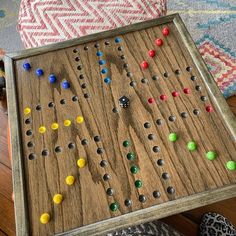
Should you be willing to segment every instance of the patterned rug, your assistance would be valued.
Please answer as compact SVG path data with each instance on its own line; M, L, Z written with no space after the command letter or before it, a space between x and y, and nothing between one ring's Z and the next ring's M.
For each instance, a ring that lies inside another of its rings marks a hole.
M17 24L19 8L20 4L20 0L0 0L0 48L4 48L7 51L15 51L19 50L24 49L23 43L21 41L19 33L17 30ZM1 56L1 52L0 50L0 54Z
M168 14L179 12L188 29L205 61L208 67L216 81L224 96L226 98L236 93L236 0L191 0L193 1L185 0L168 0Z

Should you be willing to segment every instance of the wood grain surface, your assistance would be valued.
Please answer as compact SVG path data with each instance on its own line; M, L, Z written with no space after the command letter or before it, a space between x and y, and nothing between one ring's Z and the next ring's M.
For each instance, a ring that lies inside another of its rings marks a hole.
M15 230L15 221L13 212L14 208L13 201L11 201L12 186L11 175L11 165L10 165L6 142L7 138L6 132L0 132L0 163L2 170L0 173L0 180L2 180L0 184L1 187L0 192L0 196L5 200L1 200L1 203L5 203L2 208L2 210L0 216L0 235L7 235L12 236L16 235ZM162 219L162 221L170 225L180 232L187 236L194 236L198 234L198 227L202 214L203 214L209 211L213 212L217 212L228 218L236 226L236 213L233 206L236 204L236 198L233 198L213 204L199 208L186 212L182 214L175 215ZM7 125L7 116L4 112L0 110L0 129L3 131ZM236 98L235 96L228 99L227 102L234 114L236 114ZM3 164L7 159L9 166ZM2 212L5 212L4 215ZM7 221L4 219L7 218Z
M191 199L192 195L211 191L235 185L236 173L225 168L227 160L235 160L235 138L229 131L211 92L203 81L174 23L169 23L120 35L121 42L116 43L114 37L88 43L16 60L14 66L20 127L19 127L22 143L22 158L26 188L30 235L50 235L63 232L153 206L162 204L173 200L187 198ZM50 223L44 225L39 222L40 215L47 211L51 217ZM55 205L52 200L53 196L59 192L65 197L61 205ZM206 160L206 151L215 150L219 157L213 161ZM118 101L121 96L126 96L130 103L128 108L121 108ZM185 145L190 141L195 141L198 149L191 153ZM76 180L73 186L65 185L65 178L72 174ZM86 166L79 169L76 163L79 158L86 159ZM33 68L28 72L22 70L22 64L28 61ZM169 142L168 137L174 131L178 136L177 142ZM53 73L57 78L57 83L50 84L47 77ZM119 203L119 209L114 212L109 209L109 205L115 202ZM148 60L149 68L144 70L139 67L142 60ZM164 38L161 31L166 25L170 30L170 35ZM36 68L42 68L45 74L39 78L35 75ZM154 42L158 38L162 38L164 42L163 47L157 47ZM148 58L148 49L156 49L155 58ZM135 153L136 159L130 162L126 157L129 152ZM70 89L62 89L61 84L66 79L70 84ZM139 168L138 173L132 174L130 169L133 164ZM135 180L141 180L143 185L140 189L135 187ZM84 122L79 125L76 121L77 116L83 116ZM55 122L59 124L58 130L52 130L51 125ZM106 192L109 187L114 190L113 196L109 196ZM109 85L103 82L108 75L112 81ZM205 110L210 104L215 110L210 113ZM32 112L24 116L24 110L28 106ZM44 134L38 133L41 126L47 128ZM156 190L161 194L158 199L152 195ZM128 208L124 202L128 199L133 202ZM172 91L178 91L179 97L172 97ZM64 126L65 120L71 120L71 126ZM105 65L99 65L98 59L106 60ZM160 100L160 95L167 95L167 101ZM154 104L147 103L149 98L155 98ZM129 140L129 146L124 148L123 141ZM95 143L94 136L100 136L101 140ZM190 95L183 92L184 88L190 89ZM101 74L102 68L107 68L107 74ZM100 165L101 161L107 161L105 168ZM95 56L98 51L103 53L102 57ZM184 112L188 115L185 119L180 115ZM171 188L175 191L171 195L167 190ZM30 124L24 124L27 119L31 120ZM148 121L150 128L143 127ZM161 125L156 124L158 119L162 121ZM55 104L53 108L48 107L50 103ZM206 101L201 100L202 95L206 97ZM201 87L200 91L196 91L196 86ZM178 200L174 206L178 209ZM159 165L161 159L164 164ZM94 47L97 42L99 47ZM189 66L191 71L186 71ZM70 149L71 144L74 148Z

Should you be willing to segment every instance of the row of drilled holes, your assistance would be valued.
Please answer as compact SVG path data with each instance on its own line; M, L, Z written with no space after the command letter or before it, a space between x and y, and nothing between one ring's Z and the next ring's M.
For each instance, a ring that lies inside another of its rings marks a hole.
M52 102L51 101L48 105L49 108L54 108L55 106L56 105ZM41 105L38 105L34 108L38 111L41 111L42 110ZM78 97L77 96L73 96L71 100L75 102L78 101ZM60 102L61 105L65 105L66 104L66 100L65 99L61 99ZM199 115L199 111L198 109L194 109L193 112L194 115ZM205 96L201 96L200 100L205 101L207 100L207 97ZM181 115L183 118L186 118L185 114L187 113L185 112L181 113ZM118 109L114 108L112 111L115 113L119 112L118 111ZM30 124L28 118L25 122L25 124ZM171 117L173 116L170 116L169 119L170 121L174 121ZM85 98L87 98L90 96L85 96Z
M63 152L61 151L63 150L61 146L56 146L54 150L57 153ZM42 157L43 155L44 157L49 155L49 151L45 149L41 152ZM74 149L76 145L75 144L75 143L70 142L72 143L69 143L67 147L70 149ZM36 154L32 153L31 154L30 153L28 157L31 161L32 160L36 158ZM34 143L31 141L30 141L27 143L27 147L30 148L34 147ZM94 139L95 142L99 142L101 140L100 137L101 136L95 136ZM85 139L84 138L81 142L82 145L88 145L88 141ZM102 154L104 151L104 149L102 148L98 148L97 151L98 154Z
M167 192L170 194L174 194L175 191L173 187L171 186L170 185L167 189ZM162 178L165 180L169 179L170 176L169 175L167 172L163 172L165 173L162 173ZM163 166L164 164L164 160L162 159L158 159L157 161L157 165L159 166ZM154 140L156 138L154 134L148 134L148 136L147 136L149 140ZM160 147L156 146L155 146L152 148L153 152L160 152ZM144 128L150 128L151 126L152 125L148 122L145 122L144 124ZM163 120L159 119L155 122L159 125L161 125ZM171 119L171 121L175 121L173 120Z
M86 89L87 88L87 84L85 83L83 83L80 85L82 89ZM90 99L90 95L88 93L84 93L84 98L88 99L89 97ZM86 77L82 74L80 74L79 77L80 80L82 80ZM78 62L80 61L80 57L78 55L76 58L75 56L75 61ZM81 71L82 69L82 65L78 65L77 68L77 70ZM74 49L73 52L76 53L79 51L76 49ZM84 50L88 50L88 47L86 46L85 45Z
M110 42L109 41L105 41L104 43L106 46L110 45ZM94 46L95 48L99 48L100 44L99 46L99 43L95 43ZM90 49L89 48L88 46L84 46L84 48L82 48L86 51ZM74 49L73 52L73 53L77 53L80 51L78 49Z

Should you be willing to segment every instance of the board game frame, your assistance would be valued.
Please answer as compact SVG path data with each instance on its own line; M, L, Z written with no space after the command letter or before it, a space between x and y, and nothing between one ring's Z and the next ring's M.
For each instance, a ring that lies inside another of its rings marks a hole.
M232 135L233 142L236 142L236 121L235 117L229 108L214 80L212 76L208 71L206 66L182 20L178 14L174 14L163 17L107 31L86 36L80 38L54 44L47 46L40 47L7 54L5 58L5 64L6 72L8 108L10 128L11 151L13 167L13 180L16 232L19 236L23 235L25 236L29 235L29 223L27 211L27 202L26 198L22 149L20 132L19 117L19 113L17 105L17 98L14 65L15 61L21 59L47 52L61 49L96 40L100 40L109 37L155 26L171 22L173 22L180 34L182 39L192 58L197 69L200 73L204 82L212 97L219 112L222 116L229 131ZM130 225L143 223L151 220L158 219L206 205L236 196L236 185L230 185L224 187L196 194L143 209L113 218L98 222L58 234L59 235L104 235L110 231L130 226Z

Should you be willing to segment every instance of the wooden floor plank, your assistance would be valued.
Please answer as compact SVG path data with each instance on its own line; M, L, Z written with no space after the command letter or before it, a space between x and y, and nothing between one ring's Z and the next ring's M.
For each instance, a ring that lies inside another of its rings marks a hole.
M231 98L227 99L227 102L230 107L232 112L236 115L236 96L232 96L234 97L229 97Z
M5 232L7 235L11 236L15 235L15 230L14 213L14 206L12 201L8 199L4 196L1 193L0 195L0 227L1 231Z
M12 173L10 169L1 163L0 164L0 193L5 197L10 200L12 200L12 190L13 192L12 185Z
M0 236L7 236L6 232L5 234L0 228Z
M179 215L175 215L162 219L161 221L165 222L165 223L170 225L172 226L178 231L186 236L197 236L198 234L198 224L197 224L189 219L183 215L181 214L177 214Z

